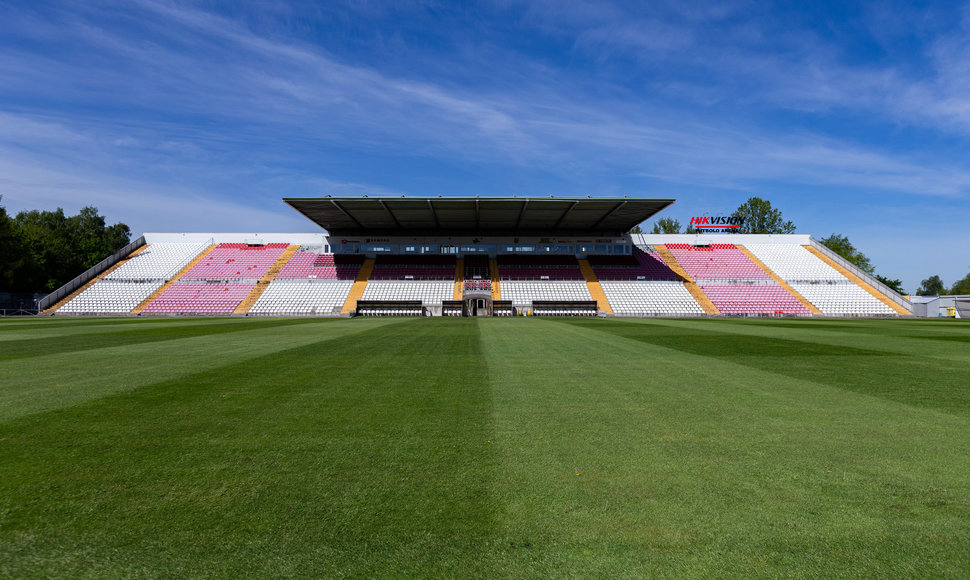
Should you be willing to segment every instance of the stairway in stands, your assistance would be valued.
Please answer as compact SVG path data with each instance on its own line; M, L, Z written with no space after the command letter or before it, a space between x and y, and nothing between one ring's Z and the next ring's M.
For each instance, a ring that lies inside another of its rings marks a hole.
M39 314L53 314L60 308L68 303L89 288L123 265L123 264L149 247L150 246L146 244L137 248L124 258L123 258L100 274L94 277L74 291L69 294L55 304Z
M705 311L708 315L718 315L721 313L692 278L688 274L664 244L654 246L654 248L663 259L669 268L683 278L685 287L691 295Z
M199 263L218 246L213 244L209 246L185 266L178 273L156 290L130 312L133 314L141 314L144 309L163 293L172 285Z
M796 299L814 315L822 315L822 312L814 305L806 299L759 259L750 251L742 246L738 245L737 248L743 253L755 264L760 268L784 289Z
M491 280L492 301L502 300L501 295L499 272L496 258L491 258L489 261L489 268Z
M834 261L817 249L807 245L803 247L810 252L868 293L899 315L906 316L912 316L912 313L894 302L860 278Z
M250 292L234 310L232 314L241 315L248 314L251 309L289 260L297 251L301 247L297 244L290 244L284 251Z
M586 281L586 284L593 299L597 301L598 309L609 314L613 314L613 311L592 267L587 259L578 259L579 267Z
M464 259L460 258L456 260L455 279L454 283L453 300L461 300L463 292L464 272Z
M368 280L374 268L375 259L369 258L363 262L349 294L340 312L346 314L350 313L356 310L357 301L361 299L366 288Z

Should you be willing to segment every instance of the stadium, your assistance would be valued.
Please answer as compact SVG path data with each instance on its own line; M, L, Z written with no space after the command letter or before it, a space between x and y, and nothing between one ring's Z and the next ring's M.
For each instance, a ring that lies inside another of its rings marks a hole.
M674 203L671 199L596 198L349 198L288 198L284 201L327 232L319 234L146 234L41 301L44 314L65 315L402 316L710 316L885 317L912 316L913 307L909 301L807 235L744 235L717 233L650 235L625 233Z
M958 320L913 318L911 303L806 235L626 234L673 203L669 198L288 198L284 201L325 231L305 234L147 233L43 300L44 316L0 319L0 576L592 577L963 576L970 572L969 329Z

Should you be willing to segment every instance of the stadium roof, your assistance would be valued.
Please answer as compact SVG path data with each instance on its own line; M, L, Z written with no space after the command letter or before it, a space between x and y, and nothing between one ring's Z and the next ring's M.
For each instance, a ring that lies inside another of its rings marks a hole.
M618 198L500 197L328 197L310 198L283 198L286 203L334 235L614 235L624 233L674 203L673 199Z

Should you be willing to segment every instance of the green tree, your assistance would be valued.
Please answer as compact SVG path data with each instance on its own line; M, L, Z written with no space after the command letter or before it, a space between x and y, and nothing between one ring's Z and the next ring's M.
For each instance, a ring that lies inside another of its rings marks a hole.
M77 216L66 217L61 207L54 211L21 211L12 221L22 243L22 253L25 262L12 282L12 292L42 292L54 290L124 246L130 241L130 228L122 223L106 227L104 217L99 215L96 208L85 206Z
M965 295L970 294L970 272L965 277L955 282L952 286L949 292L950 294L959 295Z
M628 233L633 234L642 234L643 232L640 224L638 224L632 228Z
M23 269L27 262L27 257L15 223L8 215L4 207L0 204L0 291L12 292L17 290L16 283L23 274ZM2 196L0 196L0 202L2 202Z
M921 281L921 284L916 293L919 296L936 296L946 294L945 286L939 275L934 275Z
M900 294L905 294L905 291L902 287L902 281L898 279L891 279L887 277L876 274L875 278L891 289Z
M653 225L652 234L677 234L681 233L681 225L679 221L675 219L666 217L661 217Z
M784 220L780 210L772 207L770 202L759 197L751 197L742 204L730 215L734 218L739 218L743 220L741 227L734 231L737 233L758 234L789 234L795 231L795 225L790 221Z
M820 243L856 266L863 271L869 274L874 274L875 269L868 258L860 251L853 246L846 236L832 233L829 237L820 240Z

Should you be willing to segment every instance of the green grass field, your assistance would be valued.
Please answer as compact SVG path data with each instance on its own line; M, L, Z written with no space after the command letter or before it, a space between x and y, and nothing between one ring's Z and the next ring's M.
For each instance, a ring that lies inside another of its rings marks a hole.
M193 577L312 576L533 577L970 576L970 325L959 321L416 319L325 319L9 319L0 321L0 577Z

